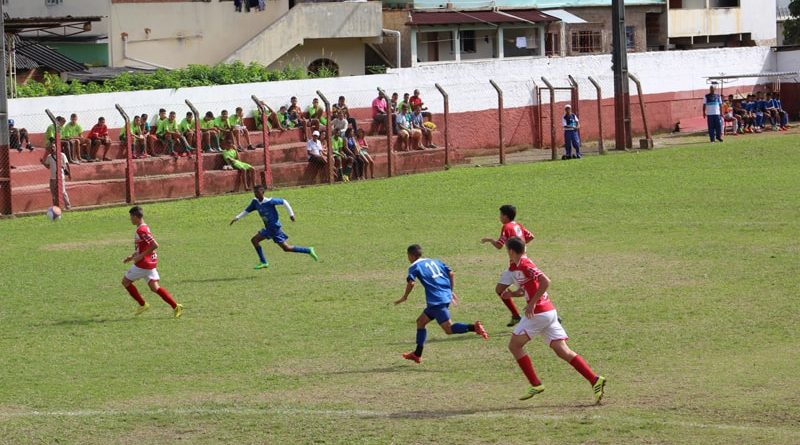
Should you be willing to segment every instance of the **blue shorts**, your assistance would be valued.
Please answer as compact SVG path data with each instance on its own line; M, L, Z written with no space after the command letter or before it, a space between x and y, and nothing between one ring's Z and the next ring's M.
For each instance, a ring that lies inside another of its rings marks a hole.
M271 239L274 243L279 244L284 242L288 239L288 235L284 233L280 227L274 228L267 228L265 227L258 232L258 234L267 239Z
M449 303L432 306L428 306L423 312L428 318L436 320L439 325L450 320Z

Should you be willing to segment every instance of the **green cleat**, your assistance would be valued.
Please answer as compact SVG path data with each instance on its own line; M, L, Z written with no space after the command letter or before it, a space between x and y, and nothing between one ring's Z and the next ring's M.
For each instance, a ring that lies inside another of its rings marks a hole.
M539 385L537 386L530 386L528 390L524 396L520 397L519 401L520 400L527 400L545 391L543 390L545 389L543 385Z
M182 314L183 308L184 307L180 304L177 304L175 308L174 309L174 318L180 318Z
M595 404L599 405L604 395L604 387L606 383L606 379L602 376L598 376L598 377L594 384L592 385L594 393Z
M310 250L309 254L313 259L314 261L318 261L318 257L313 246L308 249Z
M145 303L145 304L138 307L134 314L136 316L140 315L149 309L150 307L149 303Z
M254 270L265 269L266 269L270 266L269 265L268 263L259 263L258 265L254 267Z

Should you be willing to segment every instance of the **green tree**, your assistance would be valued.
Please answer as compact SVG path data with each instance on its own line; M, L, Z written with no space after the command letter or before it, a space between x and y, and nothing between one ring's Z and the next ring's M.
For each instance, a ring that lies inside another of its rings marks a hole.
M784 22L784 28L783 32L784 36L784 44L791 45L796 44L800 44L800 0L792 0L788 6L791 17Z

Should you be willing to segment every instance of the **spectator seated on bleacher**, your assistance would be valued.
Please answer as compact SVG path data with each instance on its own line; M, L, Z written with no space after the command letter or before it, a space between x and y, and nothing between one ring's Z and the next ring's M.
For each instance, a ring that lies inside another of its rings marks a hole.
M782 103L780 98L780 94L776 92L773 95L774 106L777 112L779 119L781 130L784 131L788 130L789 115L787 111L782 108Z
M731 134L735 136L739 134L740 123L737 117L734 112L732 103L729 98L728 100L723 101L721 109L722 114L722 118L725 123L730 123L732 128Z
M377 134L382 133L386 130L388 111L388 105L385 96L383 92L379 92L377 97L373 100L371 105L373 124L371 134Z
M354 158L352 154L346 147L343 139L340 134L334 132L331 136L330 143L334 162L338 177L343 182L349 182L353 164Z
M320 139L320 134L318 131L314 131L311 138L307 142L307 151L309 163L320 167L323 167L327 165L327 159L326 157L327 153L324 148Z
M170 111L164 130L166 137L167 144L169 145L168 149L168 153L175 157L184 157L188 156L193 152L193 148L188 141L183 135L179 127L179 123L176 118L176 112ZM174 148L177 143L178 148Z
M361 128L355 131L355 138L359 151L360 156L365 160L365 166L369 168L370 173L370 177L374 179L374 160L370 155L368 151L368 144L366 140L366 135L364 130ZM365 170L365 180L366 178L366 167Z
M411 104L412 109L416 109L416 107L420 107L423 116L429 119L431 118L431 113L427 111L428 109L424 104L421 98L419 89L415 89L412 96L409 100L410 106Z
M249 132L244 123L244 115L242 107L237 107L234 115L229 118L229 123L232 129L232 132L237 149L241 151L243 146L242 141L243 139L248 150L253 150L255 149L252 144L250 139Z
M192 147L196 147L196 126L193 113L191 111L186 113L186 117L178 124L178 130L188 143Z
M88 138L90 142L89 158L94 161L97 162L101 160L97 155L101 145L105 148L102 155L102 161L108 161L112 160L106 156L111 145L111 141L104 117L100 117L95 125L91 129L88 134Z
M311 105L306 110L305 116L308 121L308 125L312 131L319 131L322 138L326 137L326 131L327 119L324 112L324 108L320 106L318 98L314 98Z
M305 120L304 120L302 108L300 106L296 97L292 96L290 99L290 103L287 108L289 121L292 121L295 128L302 128L302 140L304 141L308 140L308 136L309 126Z
M348 106L346 105L346 101L345 96L339 96L337 103L332 106L332 112L334 113L338 112L341 113L342 117L347 120L347 121L354 130L357 130L358 128L357 122L355 118L351 117Z
M211 111L207 111L201 123L201 133L202 131L201 139L204 152L222 152L220 144L220 134L216 126L214 116Z
M343 136L348 127L349 123L343 116L341 112L338 111L334 113L334 117L331 121L331 125L333 133L337 133L341 136Z
M432 142L432 130L425 126L424 117L420 106L416 106L411 117L411 122L413 130L420 132L420 136L421 144L418 148L428 148L432 149L437 148Z
M142 133L140 122L141 118L137 114L134 118L132 123L129 123L129 128L125 129L124 125L120 130L120 135L119 137L120 141L127 150L126 141L127 132L130 131L131 139L132 157L136 159L147 157L146 151L147 139ZM125 155L127 158L127 153Z
M214 125L219 133L219 138L223 141L227 138L233 134L233 129L229 120L229 115L227 110L222 110L220 114L214 121ZM241 150L241 147L236 146L236 150Z
M397 151L407 151L411 150L412 144L412 136L414 132L405 106L406 105L400 106L394 115L395 127L395 132L397 135ZM417 139L414 144L415 148L420 139Z
M281 114L276 112L263 101L259 103L266 109L267 125L268 130L276 129L282 132L286 130L285 113L284 114L284 119L281 119ZM253 112L253 117L257 130L263 130L262 119L260 109L256 108ZM286 111L286 107L282 105L281 110Z
M88 152L88 140L82 137L83 130L79 123L77 114L73 113L70 117L70 122L64 125L61 131L62 138L68 142L70 147L70 154L67 156L71 158L71 162L77 164L82 160L89 161Z
M8 120L9 136L9 143L11 148L19 151L17 152L23 152L23 144L29 151L33 151L33 147L30 142L28 132L25 128L16 129L15 122L12 118Z
M167 154L166 132L165 130L167 119L167 112L165 109L161 108L158 113L157 117L153 121L152 125L148 124L150 131L146 133L151 156L157 156L156 147L161 146L165 154Z
M240 177L242 177L245 189L248 190L255 185L255 170L251 165L240 160L238 156L238 152L233 142L233 137L230 135L224 139L222 156L226 166L232 169L237 170Z

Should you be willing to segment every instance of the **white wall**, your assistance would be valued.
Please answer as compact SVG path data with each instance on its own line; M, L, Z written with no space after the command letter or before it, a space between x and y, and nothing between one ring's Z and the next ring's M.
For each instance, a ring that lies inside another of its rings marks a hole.
M572 74L580 84L581 97L594 97L595 91L586 78L591 75L601 84L606 98L613 96L613 79L610 54L563 58L527 58L440 64L394 70L384 75L344 77L340 78L275 82L222 86L90 95L18 99L9 100L10 115L20 127L26 127L33 132L43 132L49 123L43 109L48 107L56 114L67 115L73 112L79 113L81 122L86 129L101 115L107 118L109 126L121 127L122 121L114 107L115 102L122 104L131 115L143 113L153 114L161 107L183 114L188 110L183 99L191 99L200 111L213 110L216 114L223 108L232 109L240 105L249 110L254 107L249 95L256 94L275 108L285 103L295 94L303 105L309 104L319 89L333 102L340 94L347 96L350 108L368 108L379 85L390 94L395 91L401 94L419 88L431 111L438 113L442 111L441 97L433 85L438 82L449 92L451 112L479 111L496 107L497 97L488 80L493 79L504 89L505 107L521 107L534 103L532 92L533 80L543 87L540 77L544 75L556 86L567 86L567 75ZM767 72L777 70L777 54L764 47L637 53L629 55L630 71L640 77L646 94L702 90L707 88L705 76ZM558 100L568 100L570 95L566 92L558 96ZM767 79L759 79L756 83L767 83ZM754 80L748 79L746 85L752 85ZM737 83L725 83L734 87Z
M745 23L746 32L750 32L754 41L758 42L767 42L771 44L775 44L777 35L777 9L776 0L741 0L742 17Z
M780 72L800 72L800 50L795 50L793 51L780 51L776 53L777 61L777 65L776 70Z

